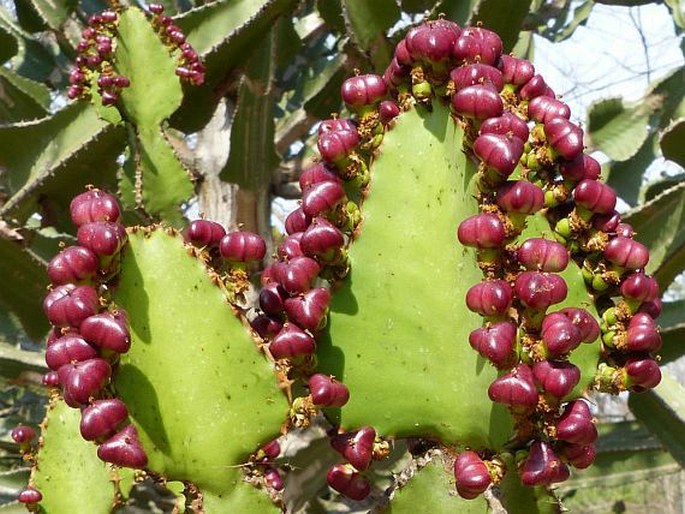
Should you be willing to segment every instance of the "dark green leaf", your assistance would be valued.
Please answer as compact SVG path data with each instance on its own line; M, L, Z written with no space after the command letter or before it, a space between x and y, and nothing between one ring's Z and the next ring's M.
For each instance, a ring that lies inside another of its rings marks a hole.
M411 13L422 13L431 9L435 2L432 0L402 0L401 4L402 10Z
M685 167L685 119L682 118L672 123L663 133L661 137L661 148L665 158L675 162L681 166Z
M14 0L15 7L18 21L21 27L25 30L32 33L38 32L47 29L45 22L36 11L29 0Z
M333 59L327 62L326 67L309 81L304 83L304 91L303 96L304 102L304 109L315 118L322 119L328 118L332 113L339 112L341 107L341 102L339 92L343 81L345 80L347 73L340 59Z
M434 17L441 13L445 15L447 19L453 20L461 25L465 25L468 21L479 0L440 0L431 13L431 17Z
M685 354L685 300L671 302L664 302L662 313L658 320L661 330L661 334L663 345L659 353L661 357L661 363L665 363L673 361Z
M634 156L626 161L612 162L605 167L608 171L607 183L614 188L619 196L628 204L634 206L638 200L644 172L656 157L655 146L655 138L651 137L645 141Z
M55 67L55 62L46 45L42 44L39 39L28 33L15 23L11 16L4 7L0 6L0 33L7 33L13 40L8 42L6 38L0 38L0 55L4 54L4 44L9 42L7 50L13 57L11 61L14 71L32 80L43 82L48 80Z
M19 47L16 39L9 30L0 23L0 64L4 64L8 60L14 56L18 51Z
M43 117L48 114L47 110L50 100L49 89L41 84L30 80L17 74L13 70L0 66L0 118L4 123L29 120Z
M56 31L62 31L63 25L74 10L78 4L78 0L19 0L22 4L26 3L25 11L29 9L38 15L39 19L44 21L45 25Z
M667 372L662 372L662 381L656 389L637 394L630 394L628 405L635 416L640 421L653 433L657 436L673 457L681 466L685 466L685 440L682 436L685 431L685 388Z
M345 29L344 19L342 13L342 9L341 0L317 0L317 8L322 18L331 29L333 32L343 33Z
M646 202L650 201L668 189L677 185L685 180L685 173L672 176L665 176L658 180L648 183L644 186L641 194L642 198L641 201Z
M373 66L377 69L383 69L389 62L392 57L392 50L386 37L386 31L400 19L400 11L395 0L376 0L372 2L365 0L342 0L342 8L348 35L361 52L370 56Z
M48 370L42 353L28 351L20 349L13 345L4 342L0 342L0 374L4 379L13 380L17 379L21 374L27 371L34 371L42 374Z
M518 39L523 21L528 13L531 5L531 0L519 0L515 1L507 0L480 0L476 6L470 18L469 22L472 26L481 23L485 27L498 33L502 40L504 52L507 53L511 51Z

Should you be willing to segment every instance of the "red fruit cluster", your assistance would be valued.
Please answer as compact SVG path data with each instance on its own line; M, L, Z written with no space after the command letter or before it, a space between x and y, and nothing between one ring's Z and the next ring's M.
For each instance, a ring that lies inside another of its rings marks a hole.
M159 4L149 4L148 8L151 15L151 22L153 27L158 34L164 44L173 52L177 53L177 60L176 75L191 84L199 86L203 85L205 81L206 69L199 56L190 43L186 41L186 37L183 31L179 26L175 25L172 17L164 13L165 9L163 5Z
M103 105L107 106L115 104L118 100L120 91L130 85L128 78L116 73L113 66L114 43L117 32L117 12L110 10L106 10L99 14L91 16L88 21L88 27L82 31L82 39L77 45L76 50L78 55L75 60L75 66L71 71L69 77L70 86L67 95L71 99L81 98L86 99L90 97L91 89L97 85L97 91Z
M61 385L65 402L71 407L81 409L81 433L84 438L99 443L98 456L104 461L126 467L143 468L148 462L134 426L128 423L128 411L122 401L112 397L108 387L113 370L118 364L119 355L128 351L132 342L126 313L111 303L105 310L97 288L118 272L120 254L127 241L127 233L121 221L121 207L112 195L97 189L91 189L73 198L70 207L71 219L78 228L77 237L79 246L65 248L48 264L48 274L54 285L44 300L44 310L53 327L47 342L46 363L52 371L45 376L44 383L52 387Z

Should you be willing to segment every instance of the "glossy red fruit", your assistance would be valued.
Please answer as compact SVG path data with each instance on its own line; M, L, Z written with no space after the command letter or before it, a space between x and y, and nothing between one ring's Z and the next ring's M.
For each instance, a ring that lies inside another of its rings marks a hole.
M20 445L26 445L30 443L36 436L36 432L32 427L25 425L19 425L12 429L10 435L14 442Z
M398 66L405 67L409 68L413 66L414 61L408 49L407 42L406 38L400 41L396 46L394 52L394 59Z
M227 262L234 263L241 263L261 261L264 257L266 252L266 243L260 235L251 232L243 231L237 231L226 234L220 241L219 250L222 256Z
M529 118L539 123L545 123L555 118L563 118L569 120L571 112L569 107L564 103L556 99L545 96L537 96L539 97L532 98L528 104L528 114Z
M299 256L304 256L304 253L301 247L301 242L304 232L296 232L286 237L279 245L277 249L277 254L280 259L286 261Z
M544 193L540 187L525 180L504 182L497 190L496 201L498 206L507 212L513 212L523 214L531 214L541 209L544 205Z
M281 491L284 487L283 480L279 472L276 468L272 467L268 467L264 473L264 479L267 486L277 491Z
M128 410L125 404L118 398L98 400L83 409L81 415L80 428L80 432L84 440L93 441L108 437L115 433L117 429L128 417Z
M560 313L557 312L549 314L543 319L541 333L542 340L549 354L555 357L560 356L572 351L580 345L582 340L582 335L580 331L567 317Z
M502 77L502 73L495 67L489 65L478 63L468 65L455 68L450 72L450 78L454 83L457 91L469 86L489 84L498 92L502 90L504 83Z
M372 461L374 444L376 436L376 432L371 426L365 426L354 432L350 432L336 435L331 438L330 442L332 447L342 455L357 471L363 471L367 469Z
M346 197L346 193L340 181L323 181L312 185L305 190L302 196L302 209L305 214L311 218L327 214L333 211Z
M568 291L567 285L562 277L558 275L550 273L531 271L525 271L518 276L515 282L514 288L516 296L524 306L534 309L543 310L551 305L562 302L566 298Z
M28 505L32 505L38 503L42 500L42 495L39 490L32 487L26 487L20 491L17 499L21 503Z
M506 178L514 171L524 150L524 142L516 137L510 137L503 135L487 133L477 137L473 144L473 151L486 166L486 167L495 171L501 176Z
M73 362L80 362L98 357L98 351L92 346L81 336L77 334L67 334L58 339L47 348L45 356L46 363L51 370L56 371L64 365Z
M570 394L575 386L579 383L581 376L579 368L569 362L561 361L551 361L545 360L533 364L532 371L536 382L544 391L557 398L561 399Z
M655 352L660 350L662 345L662 340L658 330L653 324L633 324L631 319L631 324L627 330L625 344L625 349L632 352Z
M300 176L299 181L300 188L303 192L315 184L322 182L341 182L341 180L335 172L331 170L323 163L318 163L311 166L304 170Z
M495 117L502 115L503 109L503 104L497 90L490 85L474 85L462 89L456 92L452 98L452 105L455 112L465 117L480 120Z
M380 102L387 94L387 87L381 76L373 74L366 74L351 77L345 80L341 87L341 99L352 109L367 106L371 106Z
M301 207L299 207L294 210L286 217L285 224L286 233L290 235L299 232L304 232L307 228L311 222L311 217L305 214Z
M133 425L128 425L113 436L104 442L98 447L97 454L100 459L104 461L118 466L139 469L145 467L148 461L147 457L139 439L137 431Z
M545 486L564 481L569 477L570 473L568 467L558 457L548 443L541 441L534 441L530 448L528 457L524 461L519 470L522 483L528 486Z
M469 336L469 342L472 348L498 368L502 368L509 364L516 343L517 329L516 325L510 321L500 321L502 322L487 323L482 327L472 331Z
M529 130L525 121L513 113L506 111L500 116L484 120L480 125L479 134L497 134L517 138L524 142L528 141Z
M341 407L347 403L349 399L349 391L346 386L331 376L318 373L313 375L309 378L308 385L312 399L313 404L319 407L328 408L337 408Z
M462 452L458 455L454 465L454 473L457 491L462 498L469 499L474 499L484 492L493 483L487 466L477 453L471 450Z
M326 132L331 132L343 130L357 131L357 126L355 121L351 119L347 118L331 118L333 119L324 120L320 123L316 132L320 135Z
M49 371L43 375L42 380L42 384L47 387L58 387L60 384L58 375L56 371Z
M80 226L77 233L77 239L80 246L87 248L99 256L107 257L112 256L118 253L127 241L128 237L124 226L118 223L106 222L92 222Z
M639 302L652 301L659 296L659 287L656 279L641 272L634 272L623 280L620 287L620 291L622 296L627 299L634 300Z
M594 443L598 437L598 433L594 423L592 415L586 402L582 400L575 400L567 404L562 415L557 422L556 427L556 435L557 439L567 442L577 444L586 445Z
M92 189L74 197L70 204L70 213L72 221L77 227L94 222L109 222L118 223L121 218L121 208L116 198L108 193L98 189Z
M427 22L410 30L405 39L407 49L413 61L437 64L446 61L451 57L454 45L462 30L455 23L444 20L436 20Z
M273 339L269 347L270 353L276 360L301 356L312 355L316 350L316 343L313 337L306 333L299 327L293 323L286 323L283 327Z
M513 291L510 285L504 280L485 280L473 286L467 291L466 298L467 307L472 311L486 317L502 315L506 314L512 303L513 297Z
M325 218L318 217L313 219L312 223L304 233L301 239L301 248L305 255L318 259L323 262L332 262L340 253L341 249L344 244L344 238L342 232Z
M601 167L598 161L586 154L582 154L570 161L561 162L559 167L561 175L564 179L576 182L586 179L593 180L597 180L601 173Z
M283 323L279 320L273 318L264 314L260 314L253 319L250 323L251 326L260 337L265 340L269 340L279 333L283 326Z
M333 164L342 162L345 159L355 150L360 141L359 133L355 130L337 130L339 131L327 132L320 135L317 142L317 146L322 157L325 161Z
M226 234L224 227L219 223L209 220L200 219L192 221L183 233L185 241L200 246L216 246Z
M287 298L284 302L285 311L289 319L304 329L306 329L313 333L325 326L331 295L330 291L326 288L313 288L305 293L291 298Z
M585 309L572 307L568 307L560 310L559 313L567 317L576 327L580 331L582 343L592 343L600 336L600 328L599 324L593 316Z
M318 263L313 259L309 257L304 256L292 258L288 263L279 263L275 264L273 269L274 277L284 288L290 294L299 294L308 291L311 287L314 280L318 275L321 269Z
M593 228L600 230L606 233L615 233L616 229L621 221L621 216L619 212L615 210L605 214L597 214L592 217Z
M558 242L540 238L529 238L521 244L516 253L517 260L527 269L549 272L560 272L567 268L570 257L569 253L565 246Z
M626 386L633 391L640 392L656 387L661 382L661 372L658 363L647 354L639 354L628 359L624 367Z
M355 501L360 501L366 498L370 493L371 487L369 481L352 467L348 465L336 464L328 470L326 477L328 485L341 494Z
M495 33L481 27L469 27L464 29L455 43L453 50L453 54L458 62L472 63L477 62L494 66L498 61L502 53L502 42L499 36Z
M639 312L645 313L649 315L652 319L656 319L660 316L662 309L662 301L660 298L656 298L652 301L645 302L639 307Z
M496 248L503 244L506 234L504 226L500 220L496 215L488 213L483 213L469 217L462 221L458 228L457 236L461 244L481 249L488 248Z
M521 86L525 84L533 78L535 71L533 64L527 60L518 58L503 54L500 59L499 64L499 68L502 72L503 80L507 83L516 86Z
M594 462L596 455L596 447L592 444L588 445L566 444L561 448L561 456L565 458L571 465L578 469L586 469Z
M582 153L583 149L583 133L582 129L570 121L563 118L554 118L544 123L544 131L549 145L562 157L567 160L572 160Z
M537 404L538 400L538 393L535 384L531 368L525 364L518 364L512 371L501 376L494 381L488 388L488 396L494 402L501 403L511 407L530 409L534 408Z
M102 349L109 350L119 353L126 353L130 348L131 340L126 313L122 310L114 312L104 312L90 317L83 321L79 329L80 333L86 341Z
M47 317L52 324L57 327L71 327L78 328L85 319L97 313L99 306L99 298L97 293L93 287L84 285L80 286L72 284L66 284L55 287L48 293L43 303L43 308Z
M103 359L97 358L93 358L85 361L66 364L59 368L58 373L60 382L64 389L64 398L66 403L72 407L78 407L89 403L90 398L98 396L101 389L107 382L111 375L111 368L108 362Z
M548 87L541 75L537 74L532 76L521 88L518 93L521 100L530 100L539 96L548 96Z
M387 125L393 120L400 114L400 110L398 106L395 102L388 100L382 101L379 105L379 117L380 121L383 125Z
M278 439L274 439L260 448L260 452L263 456L262 460L268 461L272 461L279 457L281 451L281 447Z
M399 63L397 58L393 56L393 58L383 74L383 80L390 89L395 89L406 81L409 75L410 68ZM403 39L400 44L404 42ZM396 49L400 47L399 44Z
M577 184L573 192L573 196L576 203L594 213L601 214L613 213L615 208L617 199L615 191L609 186L596 180L584 179Z
M649 251L647 247L636 241L621 236L617 236L609 241L604 251L603 255L607 260L616 265L631 270L643 269L649 261Z
M80 246L72 246L64 249L52 259L48 265L47 272L52 283L56 285L71 283L89 282L93 280L97 273L99 264L99 258L90 250Z
M286 292L280 284L272 282L263 286L263 287L259 294L259 304L262 311L268 315L276 316L282 313L284 308L284 300L287 296Z
M633 228L630 224L621 222L617 225L616 230L616 235L627 238L632 238L635 232Z

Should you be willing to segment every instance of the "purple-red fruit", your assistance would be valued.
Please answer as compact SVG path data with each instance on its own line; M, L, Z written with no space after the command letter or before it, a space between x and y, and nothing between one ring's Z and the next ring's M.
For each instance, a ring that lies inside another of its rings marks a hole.
M498 247L503 244L506 234L505 228L502 222L496 215L488 213L482 213L470 217L462 221L458 228L457 236L461 244L481 249Z
M58 375L56 371L49 371L43 375L42 380L42 384L47 387L58 387L60 384Z
M652 301L659 296L659 287L657 281L652 277L646 275L640 272L636 272L625 278L621 284L620 289L620 293L624 298L641 302Z
M662 309L662 301L660 298L656 298L652 301L645 302L639 307L639 312L648 314L652 319L656 319L660 316Z
M569 362L559 362L546 360L534 363L532 369L535 380L544 391L555 397L560 399L570 394L575 386L579 383L581 376L579 368Z
M311 217L307 216L304 212L300 206L294 210L286 217L285 224L286 233L290 235L300 232L304 232L307 228L311 222Z
M95 397L111 376L111 368L108 362L103 359L98 358L94 358L85 361L66 364L59 368L58 373L60 381L64 389L64 398L66 403L72 407L78 407L82 405L88 404L91 397Z
M329 213L335 209L338 205L346 196L345 191L340 181L329 181L320 182L313 184L304 191L302 197L302 209L305 214L312 218Z
M279 456L281 452L281 448L279 443L277 439L274 439L260 448L260 452L264 455L262 460L271 461L275 460Z
M286 237L279 245L277 251L278 257L283 260L287 261L295 257L301 256L305 255L301 247L301 243L303 232L296 232Z
M516 86L521 86L525 84L533 78L535 71L533 64L527 60L514 57L505 54L501 56L499 67L502 72L503 80L507 83Z
M300 176L299 181L300 188L304 192L310 187L318 183L327 181L332 182L339 182L342 180L323 163L318 163L304 170ZM330 120L333 121L341 121L339 120Z
M593 444L587 445L567 444L562 446L561 454L571 465L578 469L586 469L594 462L596 455L596 449Z
M332 119L325 120L321 122L316 132L320 135L326 132L332 132L342 130L348 130L355 131L357 130L357 126L353 120L348 118L330 118ZM319 165L319 164L313 166L315 167Z
M88 223L106 221L116 223L120 221L121 217L121 209L117 199L108 193L97 189L93 189L75 196L70 204L70 212L71 218L74 224L79 227Z
M640 243L631 239L621 236L617 236L609 241L604 250L604 256L607 260L616 265L627 269L634 270L640 269L645 267L649 260L649 251L647 247Z
M635 392L639 392L656 387L661 382L661 372L657 362L648 355L638 355L627 360L624 368L626 380L626 386Z
M381 76L373 74L366 74L364 75L359 75L346 79L341 86L341 98L352 109L365 106L371 106L376 104L387 95L387 87Z
M582 335L580 331L572 322L572 321L561 313L556 312L547 315L543 320L541 334L542 340L549 354L556 357L567 353L573 350L579 346L582 340Z
M97 313L99 306L99 300L98 295L94 288L90 286L77 286L73 284L66 284L55 287L48 293L43 303L43 308L47 317L52 324L57 327L71 327L78 328L85 319Z
M184 232L184 237L185 241L199 246L216 246L226 234L224 227L219 223L209 220L200 219L192 221Z
M250 324L251 326L260 337L266 340L272 339L276 335L278 334L283 327L283 323L280 321L263 314L260 314L253 319Z
M409 31L405 39L406 45L406 49L414 61L435 64L441 63L451 57L454 45L461 32L461 29L455 29L456 24L442 20L437 20L425 23Z
M538 399L538 394L531 368L525 364L520 364L511 371L501 376L494 381L488 388L488 396L494 402L501 403L511 407L518 408L532 409L537 405Z
M563 118L569 120L571 112L569 107L564 103L556 99L545 96L539 96L530 100L528 107L528 114L529 118L539 123L545 123L555 118Z
M479 134L497 134L517 138L524 142L528 141L529 130L525 121L513 113L506 111L500 116L484 120L480 126Z
M45 356L46 363L51 370L56 371L64 365L74 362L81 362L98 357L98 353L96 349L89 344L81 335L75 334L67 334L58 339L47 348Z
M452 105L455 112L465 117L480 120L500 116L503 111L503 102L496 89L490 85L477 85L466 87L456 92L452 98Z
M474 499L484 492L492 484L492 479L487 466L477 453L469 450L461 453L457 456L454 466L454 473L457 491L460 496L465 499Z
M560 460L548 443L541 441L534 441L530 448L529 453L519 470L522 483L528 486L542 486L565 481L569 477L570 473L566 464Z
M332 260L339 254L340 250L344 243L343 235L339 229L332 224L327 219L316 217L303 235L300 242L301 248L305 255L312 257L317 257L324 262L328 262Z
M126 405L118 398L98 400L83 409L81 414L80 429L80 433L85 440L92 441L99 440L111 436L117 429L128 417L128 411Z
M304 256L290 259L287 263L276 263L273 269L274 277L284 288L290 294L299 294L308 291L311 287L312 283L319 273L321 269L318 263L314 259Z
M534 309L543 310L551 305L562 302L566 298L568 291L567 285L562 277L558 275L550 273L533 271L525 271L518 276L515 282L514 288L516 296L524 306Z
M104 312L90 317L84 320L79 329L80 333L86 341L102 349L109 350L119 353L126 353L130 348L131 340L127 317L124 311L117 311L116 313Z
M457 90L476 85L489 84L498 91L502 90L504 84L501 73L497 68L485 64L477 63L455 68L450 72L450 78L454 83Z
M593 228L601 231L607 233L614 233L621 220L621 216L619 212L615 210L611 212L604 214L598 214L593 216L592 219Z
M497 316L506 314L512 303L513 297L513 291L510 285L506 281L497 279L498 280L486 280L474 285L467 291L466 298L467 307L472 311L486 317L491 316Z
M137 431L133 425L128 425L113 436L104 442L98 447L97 454L100 459L106 462L119 466L137 469L145 467L148 461L147 456L140 442Z
M566 119L562 118L554 118L544 123L544 131L550 146L562 157L567 160L572 160L582 153L583 149L583 131L578 126Z
M592 343L600 336L600 326L594 317L585 309L573 307L570 307L559 310L558 313L562 314L568 318L576 327L580 331L582 343Z
M308 384L313 404L316 406L326 408L340 408L348 402L350 393L346 386L331 376L318 373L313 375L309 379Z
M560 272L566 269L570 258L569 253L565 246L558 242L540 238L529 238L519 248L516 253L517 260L528 270L535 270L549 272Z
M42 500L42 495L39 490L32 487L26 487L18 494L18 501L23 504L30 505L36 504Z
M539 96L548 96L548 87L541 75L537 74L532 76L521 88L518 93L521 100L530 100Z
M586 402L582 400L575 400L567 404L563 413L557 422L556 429L556 435L557 439L567 442L577 444L586 445L594 443L598 437L598 433L594 423L592 415Z
M627 238L632 238L634 235L634 229L630 224L621 222L617 225L616 230L616 235Z
M313 288L305 293L291 298L287 298L284 302L285 311L289 319L301 327L312 332L316 332L325 326L326 318L331 297L331 292L326 288Z
M505 367L509 362L513 350L516 342L517 328L513 322L509 321L500 321L502 322L487 323L482 327L472 331L469 336L469 343L481 356L487 359L499 368Z
M573 160L560 163L559 169L561 174L564 179L576 182L586 179L593 180L597 180L601 173L601 167L598 161L586 154L583 154L578 156Z
M263 259L266 252L266 244L262 237L255 233L244 231L235 231L227 234L221 239L219 249L222 257L227 261L233 263L243 263L259 261Z
M264 473L264 479L267 486L277 491L283 490L284 486L283 480L279 472L276 468L272 467L268 467Z
M28 445L36 436L36 432L32 427L25 425L20 425L11 430L10 436L14 442L20 445Z
M263 287L259 294L259 304L262 311L268 315L278 315L284 311L284 300L287 296L287 294L281 285L275 282L271 282L263 286Z
M473 151L485 165L487 168L492 169L502 176L506 178L514 171L524 150L524 143L520 138L490 133L486 133L477 137L473 144Z
M99 264L99 258L90 250L80 246L72 246L64 249L51 260L47 269L48 275L53 284L58 285L91 281L97 273Z
M269 350L271 354L276 360L301 356L310 355L314 353L316 349L316 344L315 339L293 323L286 323L270 343Z
M461 34L454 44L453 53L458 62L472 63L477 62L494 66L498 61L502 53L502 42L499 36L495 32L479 27L470 27L463 30Z
M496 200L498 206L507 212L513 212L523 214L531 214L541 209L544 205L544 193L540 187L524 180L506 182L499 187L497 191Z
M320 135L318 139L317 146L322 157L326 162L333 163L338 163L344 160L356 147L360 141L359 133L355 130L338 130L340 131L327 132Z
M77 238L79 245L87 248L99 256L107 257L112 256L118 253L126 242L128 237L124 226L118 223L100 221L85 224L80 226L77 232Z
M354 432L345 433L336 435L331 438L331 445L337 451L357 470L362 471L366 470L370 465L373 455L374 444L376 436L375 430L371 426L366 426Z
M594 213L601 214L613 213L615 208L617 199L615 191L609 186L596 180L584 179L577 184L573 192L573 196L576 204L581 206Z
M360 501L364 499L369 495L371 488L369 481L352 467L348 465L336 464L328 470L326 477L328 485L341 494L355 501Z
M384 125L387 125L393 120L400 114L400 110L398 106L395 102L389 100L385 100L380 103L378 109L380 122Z

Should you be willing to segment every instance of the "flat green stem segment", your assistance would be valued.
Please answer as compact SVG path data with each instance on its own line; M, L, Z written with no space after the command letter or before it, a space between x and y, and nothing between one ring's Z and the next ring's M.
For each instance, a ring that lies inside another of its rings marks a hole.
M97 458L95 445L81 438L79 432L80 414L78 409L69 408L61 399L50 404L45 421L46 428L42 432L43 444L38 454L38 465L34 473L35 486L41 491L43 498L41 505L44 514L61 514L82 512L92 514L109 514L115 497L116 489L107 465Z
M276 514L283 511L272 502L267 495L245 482L240 481L235 489L228 495L214 495L206 492L203 496L203 504L204 512L208 514L222 514L229 513L252 514Z
M461 220L477 212L477 203L472 197L475 168L462 151L462 131L450 118L447 108L435 103L431 114L420 108L402 114L394 129L386 134L378 160L372 165L370 192L363 206L364 220L359 238L350 248L351 272L333 297L328 331L322 338L318 355L321 369L338 377L351 389L351 399L338 415L342 425L348 429L371 424L383 435L438 437L446 444L465 444L475 447L499 447L511 434L511 421L505 410L488 400L487 389L497 372L469 346L468 334L483 323L481 317L468 311L465 305L466 290L483 279L472 251L465 250L457 241L456 230Z
M487 503L483 496L470 500L466 500L457 495L455 488L453 472L445 466L441 458L435 457L425 467L418 471L406 485L396 493L387 512L393 514L411 514L428 511L432 514L485 514L489 511Z
M235 486L240 472L236 467L245 462L249 454L276 436L288 410L286 398L278 388L270 365L258 351L244 326L233 313L221 289L214 285L203 264L188 253L180 238L158 229L146 234L142 231L133 232L122 259L120 282L114 294L116 303L128 312L132 335L131 351L123 356L115 381L116 391L128 406L149 458L149 468L165 475L171 480L191 480L203 490L219 495L228 494Z

